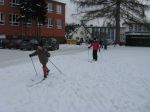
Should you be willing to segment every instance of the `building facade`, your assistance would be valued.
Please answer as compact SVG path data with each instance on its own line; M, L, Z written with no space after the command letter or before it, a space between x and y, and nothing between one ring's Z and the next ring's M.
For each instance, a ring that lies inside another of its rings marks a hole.
M32 20L27 23L27 25L26 25L18 20L19 14L18 7L17 9L18 0L0 0L0 35L4 36L7 38L25 38L23 37L30 38L37 38L38 36L47 38L52 37L53 37L60 41L58 42L62 42L64 41L65 33L65 4L63 3L51 0L45 0L45 1L47 4L47 15L46 24L44 25L39 25L41 24L36 25L35 21Z
M74 39L80 42L88 42L91 38L91 34L88 30L84 25L81 25L77 27L74 31L73 33L72 31L72 35L68 38L70 38Z
M126 45L133 46L150 46L150 23L126 23L122 24L124 25L126 29L125 29Z
M116 36L115 31L116 33L115 28L116 27L99 27L95 26L97 27L93 26L89 26L86 28L88 28L92 36L92 38L98 38L100 40L106 40L104 39L115 41ZM120 30L120 43L125 43L125 27L121 27Z

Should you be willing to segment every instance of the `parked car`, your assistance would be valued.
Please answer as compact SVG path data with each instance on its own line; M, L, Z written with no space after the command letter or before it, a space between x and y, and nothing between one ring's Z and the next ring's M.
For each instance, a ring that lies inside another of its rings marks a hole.
M2 39L2 45L1 43L2 47L3 48L7 48L7 46L9 42L9 40L8 39L4 39L3 41Z
M5 40L7 39L0 39L0 48L5 48Z
M20 50L35 50L37 48L38 42L36 39L33 39L29 40L23 40L20 46Z
M49 39L43 38L42 41L44 46L49 50L55 50L59 49L59 42L54 38L47 38Z
M20 45L22 41L21 39L9 39L5 40L5 47L11 49L11 48L18 49L19 49Z
M6 36L1 34L0 35L0 48L4 48L5 46L4 47L5 44Z

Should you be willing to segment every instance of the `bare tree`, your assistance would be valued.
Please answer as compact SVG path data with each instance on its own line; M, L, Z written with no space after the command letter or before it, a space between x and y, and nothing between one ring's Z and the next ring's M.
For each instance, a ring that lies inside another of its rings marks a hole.
M86 21L87 21L99 18L105 18L104 21L115 25L116 29L116 43L120 43L120 22L121 20L126 21L142 22L144 17L146 17L145 12L145 11L149 9L149 8L148 4L146 4L149 0L69 0L71 1L77 5L77 9L78 13L77 14L82 16L82 19Z

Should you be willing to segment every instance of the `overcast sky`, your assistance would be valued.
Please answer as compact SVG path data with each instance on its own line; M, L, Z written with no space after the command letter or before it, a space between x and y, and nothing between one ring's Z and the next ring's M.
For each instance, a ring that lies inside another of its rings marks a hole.
M66 4L66 23L78 23L76 24L80 23L80 17L78 16L72 16L72 14L76 14L77 10L75 4L71 3L70 0L55 0L58 1L62 2ZM97 24L102 24L102 21L100 20L96 20L96 24L99 23ZM90 24L94 24L95 22L90 23L92 22L88 23Z
M71 0L55 0L58 1L62 2L66 4L66 21L67 23L71 23L74 22L75 23L79 21L76 17L72 17L72 13L73 15L76 11L75 5L74 4L69 1Z
M55 0L58 1L62 2L66 4L66 23L74 23L72 22L77 23L79 23L80 18L77 16L73 16L71 15L76 13L76 8L74 4L69 1L71 0ZM97 26L97 24L102 24L102 21L100 20L95 20ZM146 13L150 19L150 12L149 14L150 11ZM94 23L93 22L93 24L94 24Z

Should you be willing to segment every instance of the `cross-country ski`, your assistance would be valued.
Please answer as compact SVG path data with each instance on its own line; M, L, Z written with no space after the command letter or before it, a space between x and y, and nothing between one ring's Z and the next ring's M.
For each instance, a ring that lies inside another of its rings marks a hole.
M41 83L45 80L47 79L45 78L42 79L38 81L32 81L32 84L26 86L31 87L32 87L37 85Z

